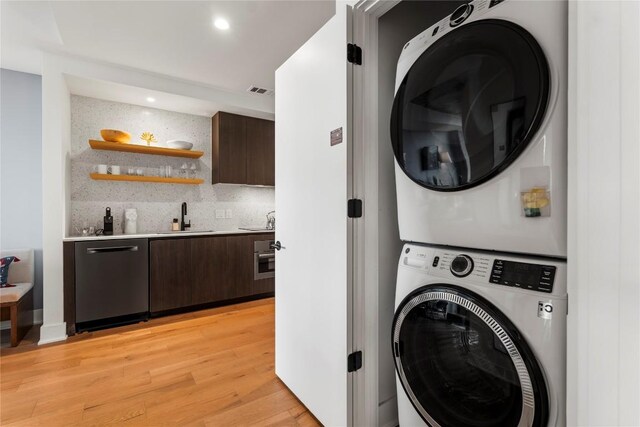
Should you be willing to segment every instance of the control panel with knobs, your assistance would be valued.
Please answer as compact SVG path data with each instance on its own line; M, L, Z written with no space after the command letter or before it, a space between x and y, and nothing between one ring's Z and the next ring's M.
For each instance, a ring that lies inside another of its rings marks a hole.
M465 277L469 275L473 271L474 265L473 260L469 255L460 254L453 259L450 266L450 270L453 275L457 277Z

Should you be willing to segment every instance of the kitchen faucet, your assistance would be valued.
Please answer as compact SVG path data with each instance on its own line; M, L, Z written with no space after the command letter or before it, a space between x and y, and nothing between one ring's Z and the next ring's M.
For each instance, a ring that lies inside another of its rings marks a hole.
M266 214L267 220L266 229L271 230L275 230L275 211L272 211Z
M191 223L190 219L189 222L185 224L185 217L187 214L187 203L183 201L181 208L181 218L180 229L181 231L185 231L186 229L191 227Z

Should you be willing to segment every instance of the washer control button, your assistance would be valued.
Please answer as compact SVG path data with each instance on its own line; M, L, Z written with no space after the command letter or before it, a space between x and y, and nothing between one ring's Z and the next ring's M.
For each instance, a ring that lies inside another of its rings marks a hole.
M460 254L456 257L451 263L450 269L452 274L457 277L464 277L468 275L472 272L474 266L472 258L467 255Z
M437 267L440 259L438 256L435 256L433 260L432 266L435 267Z

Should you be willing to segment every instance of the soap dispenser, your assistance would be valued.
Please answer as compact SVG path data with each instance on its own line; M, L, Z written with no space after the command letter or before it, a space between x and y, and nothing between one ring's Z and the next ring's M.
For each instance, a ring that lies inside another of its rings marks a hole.
M113 218L111 214L111 210L110 207L106 207L106 214L104 217L104 221L103 234L106 235L113 235Z

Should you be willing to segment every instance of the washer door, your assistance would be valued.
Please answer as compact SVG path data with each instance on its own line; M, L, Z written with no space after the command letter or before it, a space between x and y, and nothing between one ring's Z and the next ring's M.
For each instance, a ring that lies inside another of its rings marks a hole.
M549 96L549 69L544 53L532 35L518 25L502 20L480 20L463 25L441 37L415 61L396 92L391 119L391 138L396 159L399 165L412 180L426 188L439 191L454 191L467 189L482 183L499 173L517 158L533 137L544 118Z
M481 427L546 426L548 417L548 399L543 375L533 353L510 321L485 299L463 288L450 285L429 285L416 290L403 301L396 312L393 325L393 348L396 370L406 393L420 415L430 426L476 426Z

